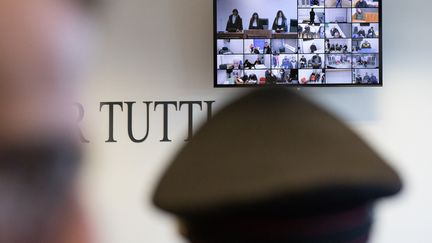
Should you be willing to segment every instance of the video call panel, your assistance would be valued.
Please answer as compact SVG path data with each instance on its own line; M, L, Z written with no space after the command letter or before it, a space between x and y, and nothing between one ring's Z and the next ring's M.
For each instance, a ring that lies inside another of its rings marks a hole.
M215 57L215 86L219 87L263 85L382 85L380 45L380 0L215 0L216 4L215 27L216 36L215 45L216 50Z

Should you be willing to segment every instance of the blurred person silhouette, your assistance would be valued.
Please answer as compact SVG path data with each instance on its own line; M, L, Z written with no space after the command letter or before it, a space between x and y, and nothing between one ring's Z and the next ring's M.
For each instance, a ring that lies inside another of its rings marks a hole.
M90 10L95 1L77 0L1 0L0 5L0 32L3 33L0 44L0 130L0 243L91 243L91 236L84 211L80 205L79 194L76 188L76 179L81 159L81 151L73 103L77 90L75 81L79 78L87 52L90 37L89 32Z
M402 184L398 175L382 158L346 125L307 99L288 89L274 88L252 92L231 103L214 116L177 155L164 173L155 190L153 201L157 207L176 216L179 220L181 233L192 243L344 243L367 243L374 218L373 210L376 200L399 193ZM232 149L232 144L247 144L248 151ZM319 121L319 126L313 121Z

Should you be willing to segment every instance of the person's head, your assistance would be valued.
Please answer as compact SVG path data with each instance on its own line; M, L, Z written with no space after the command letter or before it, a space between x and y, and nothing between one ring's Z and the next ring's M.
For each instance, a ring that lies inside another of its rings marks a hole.
M277 13L277 18L280 18L285 19L285 16L282 10L279 10Z
M254 20L258 20L259 18L259 17L258 13L254 12L256 13L253 13L252 18Z
M75 78L78 69L85 59L89 35L89 11L93 0L30 0L26 1L4 0L0 4L0 14L2 18L0 22L0 32L2 36L0 43L0 79L6 79L16 87L31 79L33 83L26 83L26 87L35 95L49 82L63 82L64 87Z
M267 42L265 42L265 47L268 47L269 45L269 43Z
M314 8L313 9L312 7L311 12L314 12Z
M239 13L238 9L233 9L232 13L234 16L238 16L239 14Z
M1 0L0 5L0 33L2 33L0 40L0 101L3 105L1 113L8 112L21 122L36 123L36 119L48 116L43 113L47 111L53 106L57 106L64 102L69 102L73 95L74 83L78 77L87 54L87 41L89 37L89 13L91 0L29 0L25 1L19 0ZM19 128L13 125L16 121L10 120L11 126L6 129ZM36 106L45 108L31 110L27 108ZM4 123L0 129L5 128Z
M401 188L401 182L395 171L389 166L363 141L342 122L307 99L292 91L280 88L256 91L236 100L217 113L213 120L204 125L192 142L186 145L176 156L161 178L155 191L153 201L157 207L177 216L184 229L183 233L191 243L262 242L337 242L342 243L355 242L362 243L367 242L373 219L373 204L378 199L396 194ZM223 153L214 152L209 144L228 138L236 143L221 144L228 152L233 144L247 144L250 151L248 156L240 156L238 151ZM306 119L321 120L326 126L317 127L311 122L301 122ZM295 126L264 126L270 117L274 124L299 124ZM318 147L311 154L309 148L312 140ZM338 143L343 149L329 145L329 139ZM287 140L286 134L291 134L298 139ZM308 79L302 75L302 83L307 83ZM352 158L353 151L360 157ZM256 122L245 124L244 120Z
M87 51L87 42L89 35L89 12L92 0L29 0L25 1L3 0L0 4L0 31L2 35L0 42L0 112L2 116L0 123L0 203L0 242L32 243L46 243L87 242L83 239L77 239L87 231L81 221L78 207L75 202L77 198L74 192L74 182L79 160L75 156L76 129L75 119L71 104L74 99L73 91Z
M358 8L356 10L357 13L362 13L362 9Z

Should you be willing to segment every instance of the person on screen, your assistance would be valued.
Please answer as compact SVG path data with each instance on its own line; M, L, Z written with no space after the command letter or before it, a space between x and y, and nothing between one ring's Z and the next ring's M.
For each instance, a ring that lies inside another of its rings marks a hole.
M320 4L319 0L311 0L310 3L311 6L319 6Z
M300 59L300 68L306 68L307 66L307 60L305 56L303 55Z
M280 78L278 82L281 83L288 83L289 79L289 71L284 70L286 69L282 69L279 71L280 77Z
M263 62L259 56L258 56L254 64L257 65L263 65Z
M358 1L355 6L357 8L368 8L368 3L364 0L358 0Z
M254 13L251 18L250 20L249 27L250 30L257 29L263 29L263 26L260 20L258 13Z
M318 69L321 68L322 64L322 58L317 54L315 54L312 58L311 60L312 66L314 69Z
M355 27L354 27L352 35L352 38L359 38L360 37L359 34L359 30L357 26Z
M314 44L316 43L312 43L312 46L311 44L310 49L311 53L314 53L318 50L316 45Z
M278 80L276 76L271 70L267 70L265 73L266 83L268 85L272 85L276 84L277 80Z
M264 54L272 54L272 49L268 42L265 42L264 49Z
M258 83L258 79L256 75L254 74L253 74L249 75L248 85L249 84L256 84Z
M256 69L255 65L257 64L252 64L247 58L244 63L244 68L247 69L252 69L252 68Z
M293 65L287 56L286 55L282 61L282 63L281 67L285 69L293 69Z
M376 34L373 25L368 31L367 37L370 38L375 38L376 36Z
M366 20L365 19L364 13L363 13L362 9L358 8L357 7L355 14L354 13L355 20L362 21Z
M378 84L378 80L376 76L373 74L371 74L369 81L370 84Z
M342 0L336 0L336 8L342 8Z
M361 75L359 73L356 78L356 84L362 84L363 83L363 79Z
M324 39L325 37L325 28L322 24L322 26L320 26L318 31L319 37L319 38Z
M368 73L366 73L363 79L363 83L365 83L366 84L370 82L370 77Z
M333 27L330 32L333 39L334 38L342 38L340 31L335 27Z
M277 32L287 32L288 30L287 18L285 16L282 10L279 10L275 18L272 29Z
M226 31L231 32L239 32L243 31L243 23L242 18L241 18L237 9L235 9L232 11L232 15L230 15L227 23L226 30Z
M310 12L310 23L312 26L315 22L316 12L315 14L313 7Z

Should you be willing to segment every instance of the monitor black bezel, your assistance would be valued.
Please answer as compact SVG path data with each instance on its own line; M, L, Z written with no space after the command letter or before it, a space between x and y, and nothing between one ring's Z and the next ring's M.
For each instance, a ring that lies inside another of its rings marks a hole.
M384 86L383 71L383 46L382 48L383 40L383 15L382 10L383 6L383 0L379 1L378 11L379 15L378 17L379 33L379 54L378 52L379 60L379 76L380 84L353 84L355 83L347 84L278 84L273 86L288 87L300 88L307 87L353 87L375 87L380 88ZM247 84L241 85L218 85L217 80L218 77L216 65L217 61L217 12L217 0L213 0L213 63L213 76L214 82L213 84L214 88L260 88L270 86L268 85Z

